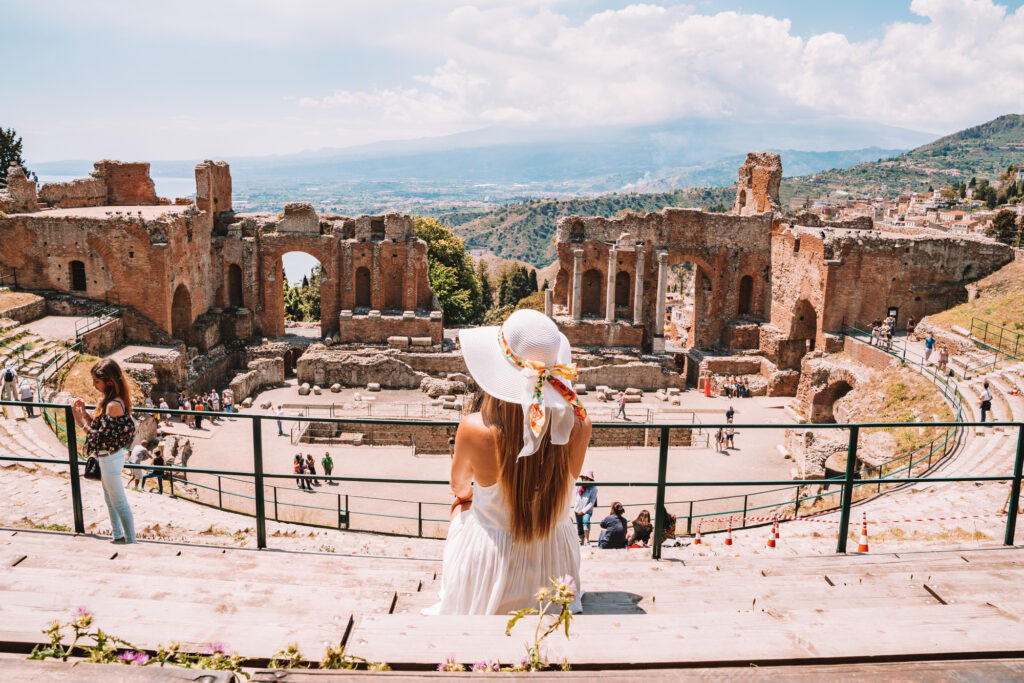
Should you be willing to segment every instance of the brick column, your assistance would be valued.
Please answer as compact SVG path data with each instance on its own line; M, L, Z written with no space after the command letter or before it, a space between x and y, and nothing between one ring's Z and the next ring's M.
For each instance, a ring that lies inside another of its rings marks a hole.
M549 317L553 317L553 291L550 287L546 290L544 290L544 310L545 314Z
M639 245L636 246L636 267L634 288L633 313L633 325L642 325L643 296L644 284L644 249Z
M666 306L667 286L667 264L668 256L667 251L657 251L658 267L657 292L655 329L654 334L654 352L664 352L664 333Z
M606 322L611 323L615 321L615 300L616 260L617 254L614 246L609 249L606 288L606 312L605 314Z
M381 242L375 242L373 246L371 277L371 310L381 311L384 307L384 293L382 289L381 256Z
M572 287L571 316L574 320L581 320L581 305L582 275L583 249L576 249L574 252L574 263Z

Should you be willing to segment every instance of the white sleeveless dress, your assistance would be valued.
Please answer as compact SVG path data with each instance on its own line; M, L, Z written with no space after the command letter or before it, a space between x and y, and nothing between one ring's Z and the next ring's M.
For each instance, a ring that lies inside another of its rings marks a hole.
M570 509L566 509L564 519L555 526L547 538L525 543L514 542L511 535L509 510L499 484L484 487L473 483L473 503L469 510L459 513L450 525L443 554L443 568L439 603L422 611L427 614L497 615L536 605L535 595L540 587L549 586L553 577L572 575L577 587L577 598L570 607L575 614L581 612L580 549L576 528L570 519Z

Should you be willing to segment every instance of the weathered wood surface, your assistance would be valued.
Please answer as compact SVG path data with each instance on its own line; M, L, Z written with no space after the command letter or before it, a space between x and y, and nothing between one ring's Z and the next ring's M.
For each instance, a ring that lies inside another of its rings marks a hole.
M677 615L581 616L574 619L570 638L550 636L545 654L551 661L603 666L745 662L780 663L871 656L928 656L937 653L1024 652L1024 629L1014 612L989 605L950 605L910 606L894 604L889 609L855 608L824 604L811 608L778 610L758 607L738 612L701 610ZM524 644L533 635L529 620L517 626L510 637L504 636L506 617L425 616L397 615L361 616L348 640L350 653L373 661L382 660L395 664L439 662L451 654L464 663L496 658L504 662L518 661L524 655ZM1022 605L1018 601L1011 609L1018 610Z
M7 683L39 683L43 681L59 681L63 683L184 683L189 682L216 683L231 683L236 679L228 672L150 666L144 667L115 664L67 663L51 661L31 661L24 659L6 659L0 659L0 681Z

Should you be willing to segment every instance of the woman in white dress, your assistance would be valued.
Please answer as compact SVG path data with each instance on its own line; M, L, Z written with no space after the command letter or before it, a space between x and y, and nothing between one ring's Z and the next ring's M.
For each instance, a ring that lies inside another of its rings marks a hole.
M523 310L513 313L502 326L460 330L460 342L469 372L484 394L480 411L464 417L457 431L451 470L451 485L455 499L446 543L439 603L424 612L439 614L505 614L535 604L535 593L555 577L570 575L579 588L579 544L571 509L572 489L581 471L592 427L572 388L577 375L568 341L551 320L538 311ZM572 610L580 612L579 589Z

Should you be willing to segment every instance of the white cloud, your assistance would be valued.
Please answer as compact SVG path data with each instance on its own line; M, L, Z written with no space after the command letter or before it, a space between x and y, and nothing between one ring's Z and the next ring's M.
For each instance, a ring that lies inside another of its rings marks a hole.
M690 8L637 4L615 11L602 11L575 26L553 6L499 5L455 8L433 27L436 32L413 39L428 53L438 51L436 69L412 77L421 87L326 94L318 97L319 106L361 108L363 116L381 130L421 117L426 129L435 131L505 121L566 125L646 122L695 115L820 115L866 119L927 130L946 130L983 121L999 113L1024 111L1024 8L1012 13L988 0L912 0L911 10L926 21L889 25L876 39L853 43L840 33L825 33L804 38L793 34L789 20L737 11L701 15Z

